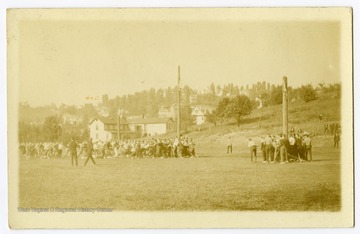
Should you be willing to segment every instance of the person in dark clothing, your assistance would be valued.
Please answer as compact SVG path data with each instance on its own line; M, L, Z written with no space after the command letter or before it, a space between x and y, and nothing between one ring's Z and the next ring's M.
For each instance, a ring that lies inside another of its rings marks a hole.
M261 141L260 145L261 147L260 149L262 153L263 159L263 163L266 163L266 145L264 137L261 137Z
M229 154L231 154L232 152L232 148L233 142L231 137L228 138L227 150L227 154L231 153Z
M76 141L72 138L69 144L69 149L71 157L71 163L73 167L75 161L75 165L78 166L78 162L77 149L78 145Z
M257 163L257 146L254 140L250 138L249 137L248 145L249 151L250 149L250 154L251 162L256 163Z
M335 133L334 138L334 148L338 148L339 146L340 139L340 135L337 133Z
M312 143L311 138L307 135L304 136L305 148L305 158L306 160L311 162L312 160Z
M301 162L303 157L302 152L303 154L302 147L302 141L299 135L297 133L295 136L295 156L299 157L298 158L298 162L299 161Z
M91 137L86 147L87 157L86 161L85 161L84 165L85 167L89 159L91 159L91 160L95 166L96 164L92 155L93 150L94 152L93 146L92 139Z
M324 134L328 132L329 130L329 124L325 123L327 124L324 124Z
M285 162L288 162L288 154L290 146L289 140L286 134L283 134L284 142L285 150L284 154L284 158Z
M279 140L279 146L280 156L280 160L281 164L282 164L288 161L286 147L285 136L284 134L282 135L281 136Z

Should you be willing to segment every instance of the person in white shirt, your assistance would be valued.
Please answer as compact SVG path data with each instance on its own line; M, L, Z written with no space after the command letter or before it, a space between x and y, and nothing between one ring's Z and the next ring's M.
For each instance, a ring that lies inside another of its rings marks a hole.
M289 140L289 154L294 157L296 156L295 142L295 138L294 135L290 135Z

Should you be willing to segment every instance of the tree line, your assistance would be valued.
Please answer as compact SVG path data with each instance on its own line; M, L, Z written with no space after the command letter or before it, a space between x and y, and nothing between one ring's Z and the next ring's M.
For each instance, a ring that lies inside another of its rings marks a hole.
M265 82L258 82L250 86L238 86L231 83L221 86L213 83L209 85L207 89L201 91L192 89L186 85L181 88L181 119L184 120L182 128L187 128L194 124L194 119L191 115L192 110L190 106L199 105L205 105L215 107L214 111L207 112L208 118L208 122L216 124L223 124L230 119L236 120L238 127L241 123L241 120L253 110L259 104L257 100L261 100L263 106L277 105L282 103L282 85L275 85ZM72 134L81 139L88 137L88 124L90 119L98 115L96 108L90 104L79 107L63 104L58 107L53 105L46 107L30 107L28 104L20 103L19 141L48 141L67 140ZM156 117L159 111L162 106L171 106L177 102L178 91L177 87L169 87L167 88L151 89L111 98L107 95L103 95L98 107L105 108L108 110L110 116L116 116L119 109L125 110L128 115L141 115L151 117ZM320 83L315 88L313 85L307 84L296 88L288 87L288 94L289 100L300 99L309 102L318 98L327 97L340 98L341 94L341 83L330 84ZM66 123L60 117L65 114L69 114L83 117L82 121L74 124ZM33 113L43 113L37 117L42 121L35 122L30 119ZM28 116L29 118L20 118Z

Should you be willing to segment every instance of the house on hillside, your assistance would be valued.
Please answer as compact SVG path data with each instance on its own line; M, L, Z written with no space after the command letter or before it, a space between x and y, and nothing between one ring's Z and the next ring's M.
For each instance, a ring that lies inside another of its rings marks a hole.
M239 93L240 95L244 95L248 97L250 97L250 90L248 89L242 89L244 90L240 90Z
M191 115L195 118L195 124L197 125L201 125L205 123L206 123L207 119L207 114L212 112L214 109L214 107L202 105L192 106L192 111Z
M163 105L159 108L158 117L163 118L170 118L175 119L177 114L177 104L172 104L174 105Z
M66 113L62 115L62 119L64 123L66 123L74 125L80 124L83 120L84 119L80 116L75 115L67 113Z
M134 119L128 120L128 125L131 131L135 133L136 136L153 136L166 133L176 131L174 119L166 117L164 118L146 118Z
M90 137L95 141L99 141L116 140L118 139L118 129L119 127L120 139L126 139L133 138L134 133L130 131L128 121L124 118L119 118L119 122L116 118L106 117L96 117L90 121L89 126Z
M255 99L256 103L258 103L257 109L261 109L263 106L263 100L261 98L257 97Z
M100 116L104 117L108 117L110 114L110 108L103 105L97 105L95 108L95 109Z
M129 120L134 119L149 118L149 114L141 114L139 115L127 115L126 119Z

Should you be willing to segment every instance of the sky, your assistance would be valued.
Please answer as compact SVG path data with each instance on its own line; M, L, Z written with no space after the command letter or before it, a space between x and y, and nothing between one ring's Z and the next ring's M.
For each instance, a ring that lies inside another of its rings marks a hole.
M153 88L161 88L174 87L177 82L177 67L181 66L181 84L200 90L204 89L212 83L221 85L231 83L240 86L250 85L259 81L264 81L280 85L283 76L287 76L289 86L297 87L307 83L317 84L321 82L331 83L340 82L340 24L335 21L296 21L216 20L115 20L84 20L78 19L49 20L41 19L23 20L19 25L19 100L34 106L63 103L68 104L84 104L86 96L101 96L106 93L111 98Z

